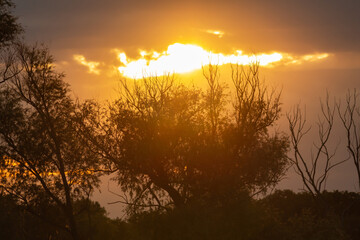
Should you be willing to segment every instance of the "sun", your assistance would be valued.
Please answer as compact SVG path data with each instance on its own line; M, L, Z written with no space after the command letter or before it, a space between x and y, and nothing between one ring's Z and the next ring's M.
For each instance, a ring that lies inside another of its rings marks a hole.
M119 72L125 77L137 79L141 78L145 75L154 75L159 76L171 73L187 73L201 68L205 65L212 64L222 65L227 64L236 64L245 65L253 62L257 62L262 66L268 65L272 63L280 61L283 58L281 53L274 52L269 54L249 55L243 54L242 51L238 50L233 54L228 55L220 53L215 53L208 51L197 45L191 44L174 43L168 46L167 50L161 53L154 51L147 52L143 50L140 50L140 58L134 60L128 59L125 53L118 51L118 58L122 65L118 67Z

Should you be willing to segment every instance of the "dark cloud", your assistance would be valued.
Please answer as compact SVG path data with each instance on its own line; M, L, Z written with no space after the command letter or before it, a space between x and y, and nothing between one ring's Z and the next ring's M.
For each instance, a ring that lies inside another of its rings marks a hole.
M347 51L360 51L360 1L356 0L288 1L284 0L242 1L127 1L64 0L60 1L36 0L16 0L17 7L16 11L27 30L27 37L32 40L52 42L55 48L82 48L105 47L118 47L126 49L141 47L152 48L163 47L175 41L189 41L198 42L215 48L221 46L225 48L245 48L255 50L280 50L294 52L326 51L330 52ZM203 29L218 29L225 31L226 35L221 40L199 30Z

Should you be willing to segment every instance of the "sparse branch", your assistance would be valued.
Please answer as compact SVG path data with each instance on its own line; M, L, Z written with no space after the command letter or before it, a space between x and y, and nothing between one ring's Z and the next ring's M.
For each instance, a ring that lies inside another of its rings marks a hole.
M276 93L274 90L270 91L259 78L259 63L254 63L249 66L237 65L232 65L232 79L235 89L235 100L234 105L236 124L244 130L244 134L251 135L255 133L262 133L266 132L267 127L271 126L279 118L279 114L281 110L280 105L280 97L281 93Z
M309 132L311 128L306 126L306 111L302 112L298 104L290 113L287 113L287 118L289 125L290 135L294 153L293 158L290 158L295 168L296 173L300 176L304 185L305 189L315 196L320 195L326 186L326 181L329 175L330 170L346 161L347 159L334 162L333 159L336 152L336 148L331 152L328 147L334 124L334 120L335 106L332 107L329 101L329 95L327 94L325 103L320 100L321 110L321 115L316 123L318 131L318 143L313 143L314 150L316 151L311 153L308 159L300 148L302 144L302 140Z
M220 84L219 80L220 76L219 69L218 65L210 63L208 66L202 66L203 75L207 81L208 85L208 89L205 98L207 109L207 113L209 121L211 135L216 142L218 133L220 126L223 121L223 117L224 99L224 87Z
M349 153L353 163L354 164L358 179L358 186L360 190L360 134L359 136L360 109L358 103L358 99L359 95L355 88L352 92L349 90L345 98L345 103L343 107L340 101L337 102L337 110L342 124L345 130L347 143L347 149Z
M8 50L2 51L1 50L0 63L0 84L12 79L17 75L23 70L21 67L17 65L16 60L15 54L16 54L14 50L10 48L6 49Z
M165 206L163 206L163 205L154 192L153 190L152 192L151 185L153 184L150 180L143 188L135 197L135 198L128 199L127 195L125 193L121 194L119 194L111 190L110 189L108 184L108 191L122 199L107 203L111 205L119 203L124 204L132 208L139 208L137 207L146 208L151 208L155 207L161 209L168 210L170 209ZM143 196L143 194L147 191L149 191L155 200L157 204L149 203L142 203L141 200Z

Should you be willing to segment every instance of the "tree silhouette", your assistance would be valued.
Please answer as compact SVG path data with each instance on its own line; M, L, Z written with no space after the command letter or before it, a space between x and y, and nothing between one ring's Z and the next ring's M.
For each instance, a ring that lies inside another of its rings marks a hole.
M327 179L332 169L346 161L348 159L338 160L334 160L336 149L331 149L329 146L329 141L333 133L335 106L331 106L329 100L329 96L328 94L325 102L320 102L321 108L321 114L317 123L318 129L318 141L311 146L315 151L311 151L311 155L307 156L301 148L304 136L310 131L311 127L306 127L306 113L301 111L300 107L296 106L293 111L287 114L290 132L291 144L294 149L293 158L290 158L295 168L296 173L301 177L305 190L309 192L314 196L319 196L325 189Z
M14 40L18 34L22 32L22 28L21 27L17 22L17 18L12 14L11 10L14 6L14 5L11 0L0 0L0 49L2 49L2 47L6 46Z
M96 117L97 110L93 103L88 103L82 111L82 120L83 126L79 128L91 149L96 149L99 155L110 162L118 172L118 180L123 191L128 192L127 199L122 200L138 209L144 206L167 208L168 198L163 196L169 196L175 205L180 206L184 204L187 192L186 187L186 163L189 159L192 148L196 146L199 131L195 128L202 127L201 118L199 110L200 98L199 91L187 89L181 85L176 85L172 76L144 78L142 82L134 82L131 88L124 79L121 98L112 104L103 117Z
M236 90L236 97L231 107L223 85L219 83L218 70L216 64L203 69L209 86L206 92L177 83L172 75L161 77L152 76L131 82L125 79L121 80L121 97L107 108L103 108L92 101L85 104L79 114L79 129L86 144L119 173L117 179L124 194L119 202L127 203L132 211L136 212L147 208L166 209L173 205L180 207L190 201L217 201L222 203L240 196L245 191L253 194L265 190L279 181L284 172L287 162L286 154L288 147L287 138L280 134L270 135L268 128L278 119L280 111L279 95L267 90L259 79L258 70L259 65L255 64L249 67L233 66L233 80Z
M0 0L0 84L11 78L19 72L13 70L12 68L14 63L14 53L10 47L9 49L9 45L14 42L22 31L22 27L16 22L17 18L13 16L10 10L15 5L11 1L5 0Z
M70 232L74 239L78 239L73 200L89 195L98 182L98 175L94 170L97 166L96 159L80 143L72 125L75 107L74 101L69 97L68 85L63 82L63 74L56 73L53 68L53 60L46 48L37 46L29 47L22 44L17 44L15 52L15 70L22 70L1 86L0 99L0 128L1 190L17 199L30 212L66 231ZM59 212L55 219L48 218L40 211L48 205L57 205ZM66 220L65 222L55 221L62 218Z
M205 95L206 103L203 109L207 114L203 121L210 127L205 131L206 139L202 145L201 155L196 160L196 169L200 170L201 174L197 174L199 186L197 190L204 196L209 196L220 201L228 199L235 200L244 190L252 195L265 191L276 184L284 173L287 162L286 154L288 147L287 138L282 134L276 133L270 134L268 130L280 116L280 94L276 94L273 90L269 90L259 78L259 65L255 63L248 66L232 65L232 80L235 90L232 106L226 105L227 98L217 79L217 66L210 65L204 75L209 84L209 89ZM217 134L213 137L213 122L217 122ZM210 117L214 112L216 117Z
M360 109L358 103L358 99L359 95L355 89L351 92L349 90L345 98L345 103L343 107L340 101L338 101L337 106L338 113L346 135L346 146L356 170L359 191L360 189L360 136L359 131Z

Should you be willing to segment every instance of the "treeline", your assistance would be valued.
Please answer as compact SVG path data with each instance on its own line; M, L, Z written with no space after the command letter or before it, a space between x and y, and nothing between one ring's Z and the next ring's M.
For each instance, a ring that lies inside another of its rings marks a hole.
M0 198L0 239L8 239L19 240L32 239L36 240L43 239L72 239L67 231L63 227L67 220L58 207L50 202L42 201L37 207L40 214L35 214L29 211L11 195L2 195ZM78 228L79 239L121 239L124 235L126 227L126 223L120 220L108 218L105 209L101 207L98 203L93 202L88 199L80 199L74 202L74 208L77 212L76 221Z
M150 211L135 215L126 221L118 219L108 219L105 210L96 203L83 199L75 203L76 208L82 209L76 219L81 239L100 239L104 240L111 239L137 240L158 239L265 239L273 240L301 239L357 239L360 234L360 195L356 193L344 192L324 192L322 202L315 200L310 193L295 193L289 190L275 192L260 200L254 200L245 195L241 200L230 202L225 206L204 205L194 204L170 210L166 212ZM1 196L0 201L0 239L71 239L66 231L59 229L24 210L21 205L17 205L15 200L8 196ZM60 217L57 206L42 205L45 214L61 223L66 220Z
M56 71L53 58L45 46L26 44L18 37L22 30L11 13L12 1L0 1L1 13L7 28L1 28L0 131L0 203L3 239L112 239L117 238L134 239L353 239L358 233L358 193L328 193L323 190L330 170L342 162L335 162L327 143L333 127L334 112L337 108L348 135L348 148L355 166L359 173L359 150L355 125L356 113L356 94L349 95L344 113L340 106L332 108L328 102L322 108L325 121L319 123L320 144L312 161L307 161L299 148L302 137L307 133L303 116L299 110L288 116L291 133L290 137L272 128L281 115L280 92L271 89L260 79L258 63L248 66L232 65L231 88L221 83L219 69L216 65L203 66L203 75L208 85L206 89L184 85L172 75L145 77L139 80L120 79L119 98L105 104L92 100L83 101L72 97L70 87L64 80L64 74ZM99 186L100 177L113 173L120 192L118 202L126 205L126 221L109 219L102 207L90 200L92 192ZM308 193L277 192L264 198L258 199L275 187L293 163ZM291 145L294 149L294 158L287 156Z

